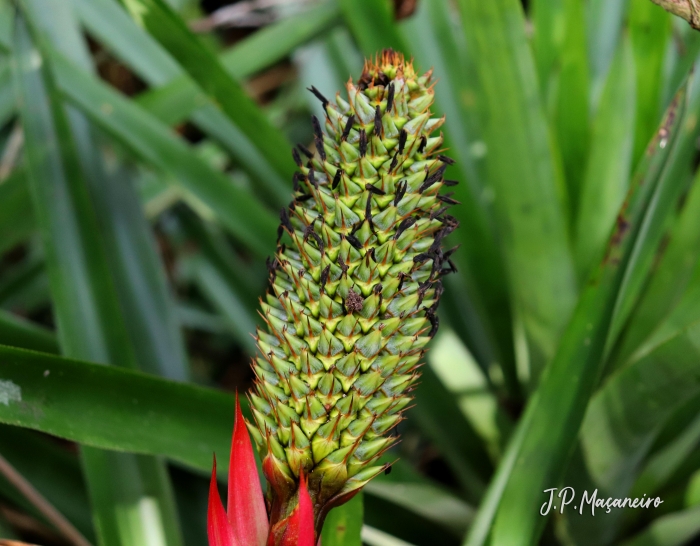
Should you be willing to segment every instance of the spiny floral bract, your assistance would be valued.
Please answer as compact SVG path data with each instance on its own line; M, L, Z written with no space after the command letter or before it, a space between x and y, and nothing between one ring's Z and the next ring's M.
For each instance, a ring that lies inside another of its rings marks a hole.
M308 477L318 533L328 510L350 499L371 479L386 468L375 462L398 439L391 432L410 403L424 349L438 327L436 309L442 289L440 277L455 268L440 243L458 224L445 210L456 201L439 193L441 186L455 183L444 179L445 168L453 161L440 154L442 135L433 135L445 120L431 115L433 91L430 72L419 76L401 54L388 50L366 63L360 81L347 83L347 101L338 95L334 104L312 87L327 113L324 122L314 117L315 153L301 146L292 152L299 169L294 178L294 199L288 209L282 209L277 252L269 264L272 287L261 304L267 329L258 331L258 344L261 354L253 363L257 381L250 399L257 427L249 426L263 457L263 468L269 483L268 497L273 539L294 509L300 474Z

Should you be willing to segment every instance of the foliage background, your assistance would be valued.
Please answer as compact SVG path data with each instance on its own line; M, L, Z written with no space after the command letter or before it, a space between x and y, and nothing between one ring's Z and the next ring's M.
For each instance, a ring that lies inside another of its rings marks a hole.
M681 545L700 533L700 191L697 179L700 89L691 75L700 51L700 35L647 0L489 0L318 0L239 1L226 7L212 0L0 0L0 345L0 535L48 545L87 544L145 546L205 544L206 480L213 450L225 464L232 414L232 390L248 388L258 296L264 292L280 207L290 200L293 143L312 143L310 113L321 114L320 104L304 89L312 84L328 97L361 72L362 57L393 46L437 74L436 109L448 116L444 129L452 158L461 227L453 236L459 273L448 277L439 334L432 344L414 408L399 429L404 442L388 456L398 460L391 473L368 484L363 498L335 511L324 536L324 546L365 544L380 546L574 544ZM600 496L659 495L665 502L657 509L581 515L569 508L546 519L538 514L547 489L562 484L600 492Z

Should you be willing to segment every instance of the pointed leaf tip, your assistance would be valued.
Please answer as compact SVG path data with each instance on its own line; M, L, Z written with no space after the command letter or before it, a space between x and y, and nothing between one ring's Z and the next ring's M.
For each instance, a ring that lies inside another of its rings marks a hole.
M210 484L207 519L207 529L209 546L239 546L233 535L232 529L229 523L217 488L216 471L216 458L214 457L212 473Z
M236 395L236 411L230 458L228 490L228 516L236 540L242 546L265 546L269 529L268 518L264 499L255 461L255 457L247 428L241 410L237 393Z
M288 519L288 523L279 546L316 546L315 537L315 525L313 507L311 499L308 491L306 479L302 471L300 479L298 505Z
M298 546L314 546L315 526L313 507L311 499L308 491L306 479L302 472L300 477L299 500L299 533Z

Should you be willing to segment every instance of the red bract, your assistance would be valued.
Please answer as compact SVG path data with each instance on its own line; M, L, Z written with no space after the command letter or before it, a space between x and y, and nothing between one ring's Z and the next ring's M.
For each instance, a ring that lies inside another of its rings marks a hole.
M236 412L230 459L228 490L228 516L224 510L218 491L216 481L216 462L215 458L210 485L208 512L208 534L210 546L265 546L269 527L263 494L259 480L250 438L242 415L239 402L236 395Z
M229 522L218 492L216 478L216 460L214 457L214 461L210 485L208 508L208 518L207 527L209 543L210 546L240 546L234 539L232 527Z
M227 510L229 522L233 528L235 537L241 546L265 546L269 528L267 513L250 438L241 411L237 394L236 396L236 414L231 449L228 482L228 499Z
M306 479L302 473L300 480L298 505L287 519L287 525L278 546L314 546L314 519L312 502L308 492Z

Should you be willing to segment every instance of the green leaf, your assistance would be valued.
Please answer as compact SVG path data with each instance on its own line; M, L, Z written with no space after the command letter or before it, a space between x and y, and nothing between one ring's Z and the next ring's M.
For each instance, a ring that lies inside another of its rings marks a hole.
M675 409L674 413L664 425L664 430L657 435L657 439L671 426L676 428L677 436L670 442L658 451L652 454L637 478L633 490L632 495L639 496L645 494L650 495L658 492L682 465L685 460L700 446L700 418L697 413L700 408L700 397L695 397ZM681 430L678 430L678 419L687 415L695 416L690 423Z
M28 315L45 307L50 304L49 283L42 257L38 255L37 248L33 245L28 256L17 264L7 268L0 282L0 306L13 312Z
M249 77L281 60L298 47L312 40L335 25L339 17L339 7L333 2L326 2L297 15L292 16L265 27L220 54L219 58L221 63L230 75L239 80ZM140 95L136 100L160 119L170 124L179 123L188 117L202 101L197 95L203 95L194 82L183 74L154 89ZM80 4L93 4L84 0L80 0ZM135 55L132 60L137 61L140 55Z
M545 97L549 95L549 86L561 51L566 29L565 6L565 0L533 0L530 5L530 15L533 25L532 45L540 87Z
M408 47L394 22L393 5L387 0L339 0L343 16L365 56L371 57L382 52L383 49L390 48L401 52L408 53Z
M700 271L697 266L700 259L700 227L697 222L700 217L700 176L696 176L679 217L671 229L668 245L661 257L660 262L643 293L624 331L614 362L618 366L624 365L636 350L645 351L646 340L653 344L658 341L649 337L659 325L663 324L667 330L666 336L671 335L676 324L681 327L700 317L696 303L692 297L693 287L700 286ZM671 317L683 317L682 321Z
M226 471L233 419L234 400L232 395L194 385L175 382L115 366L105 366L0 346L0 379L3 391L8 397L8 405L0 404L0 422L37 430L89 446L112 450L163 456L207 473L211 471L212 453L218 454L222 474Z
M321 541L324 546L361 546L361 535L363 516L363 495L359 494L347 503L331 510L325 521L323 529Z
M516 374L512 338L512 316L504 265L495 234L492 206L484 183L484 143L481 139L481 130L476 98L478 91L474 58L469 54L451 2L443 0L420 3L416 14L402 25L403 36L410 43L413 39L421 45L410 52L420 67L433 69L439 80L435 88L435 110L446 116L444 145L456 161L456 165L451 167L447 174L461 182L455 189L454 197L462 203L453 212L462 227L452 237L453 241L462 245L453 258L461 273L447 279L448 289L455 297L444 300L441 311L469 346L484 369L495 360L500 364L508 392L515 401L521 396Z
M482 438L478 436L469 422L464 419L454 398L444 387L431 368L425 367L422 374L421 383L416 396L416 407L411 413L411 417L415 419L424 434L431 439L445 458L465 493L467 499L475 503L479 501L485 489L485 478L491 473L491 465L485 450ZM460 434L455 434L455 430L459 430Z
M698 226L697 216L700 205L700 193L696 178L686 197L678 219L671 225L669 242L658 259L658 250L670 218L674 215L677 204L686 187L685 182L693 165L695 151L697 117L700 113L700 82L695 78L690 82L686 112L677 142L672 151L667 168L663 175L667 181L661 186L669 189L656 197L656 212L652 223L646 228L649 232L648 245L639 249L636 273L628 279L619 304L620 311L615 323L614 340L620 330L624 334L616 351L611 357L613 367L621 365L637 350L643 351L649 334L662 337L648 341L654 346L658 340L673 334L699 318L693 296L695 289L700 283L696 265L700 256L696 241ZM656 259L659 263L653 276L647 280L646 271Z
M625 17L628 9L629 0L588 0L587 5L586 24L588 49L591 69L592 85L592 102L597 104L597 98L605 80L621 36Z
M647 166L635 181L627 206L622 212L624 228L613 231L605 258L598 269L590 276L573 316L566 329L556 355L545 371L538 389L530 401L511 441L486 499L478 525L467 539L469 545L484 544L493 516L492 542L500 546L523 545L535 543L545 521L533 507L538 504L543 490L558 482L572 448L590 396L598 380L617 294L630 263L633 247L644 242L648 234L642 227L653 213L652 197L658 186L661 168L665 163L678 130L685 94L680 94L675 100L664 121L661 131L664 137L656 139L647 158Z
M0 50L10 51L12 47L12 22L14 17L13 14L13 8L10 0L0 0Z
M209 303L224 318L229 331L235 339L248 355L253 356L257 354L257 348L255 340L252 336L256 333L257 322L254 315L250 312L246 304L245 298L241 297L225 274L215 263L200 255L188 258L188 267L196 285Z
M631 260L621 286L616 305L614 320L611 328L610 343L617 341L618 336L637 304L640 293L646 284L671 219L689 182L695 151L697 117L700 113L700 81L693 79L683 89L686 96L682 119L678 121L679 133L672 141L667 141L667 135L662 131L652 141L652 145L658 143L671 145L669 157L661 174L661 179L655 190L651 200L648 214L643 229L645 236L635 243Z
M675 512L658 518L646 529L631 539L621 543L621 546L682 546L688 543L700 533L700 506L696 506L679 512Z
M59 87L73 102L99 125L119 140L140 158L172 176L172 181L179 183L180 187L215 213L218 219L243 243L258 257L268 256L274 247L274 237L277 221L258 201L245 191L237 187L223 174L211 168L165 126L133 103L78 68L69 61L56 53L52 59Z
M588 472L599 491L599 496L621 498L628 495L641 468L641 464L662 426L679 406L700 394L700 373L697 365L700 334L700 324L696 324L660 346L640 360L629 365L612 375L590 402L581 430L581 442ZM600 533L593 540L606 541L612 539L620 513L613 512L609 514L597 514L590 523L588 532L593 534L593 527ZM653 491L645 490L646 495L652 495Z
M62 353L148 370L182 380L187 376L183 344L169 304L167 289L151 236L133 189L114 172L109 171L96 144L97 139L83 114L65 107L56 88L53 77L43 60L48 42L86 67L90 66L89 55L66 4L47 5L29 0L21 4L35 36L41 36L36 49L22 19L18 19L16 47L16 77L27 151L27 165L39 227L43 238ZM156 532L163 541L176 545L183 543L165 465L155 459L83 449L82 457L101 545L147 542ZM149 516L138 507L146 506L156 514ZM52 25L57 18L61 24Z
M168 124L174 124L190 116L201 129L219 139L242 167L266 192L265 198L278 204L287 203L289 188L288 180L276 172L264 155L253 144L248 136L221 114L219 110L181 68L168 52L146 32L134 22L115 0L72 0L80 17L86 26L104 45L148 83L153 86L160 86L172 82L180 82L175 88L184 88L185 93L174 93L157 94L150 101L148 92L140 103L142 108Z
M437 544L444 546L455 546L457 542L454 532L417 513L375 495L367 494L364 496L365 514L365 525L362 532L363 542L378 544L392 544L391 542L372 542L367 540L366 531L368 526L383 532L381 536L386 539L390 537L403 541L394 544L404 544L409 541L419 546L431 546ZM412 504L416 499L409 499Z
M634 54L634 63L637 68L636 73L637 92L636 97L636 126L633 158L635 163L641 157L648 142L656 128L656 123L661 113L661 95L664 65L671 35L671 15L651 2L643 0L631 0L628 19L628 28Z
M119 361L122 365L135 366L132 354L122 341L127 333L117 305L117 297L99 235L100 231L77 155L67 116L44 65L32 61L39 53L35 48L24 24L20 23L16 31L16 85L25 137L26 171L32 190L36 218L43 240L57 319L62 350L66 353L80 355L98 362Z
M461 536L468 526L473 515L473 508L462 499L456 496L444 487L424 477L404 462L400 460L392 463L392 472L388 475L381 475L367 484L364 490L367 495L380 498L439 525L457 536ZM384 457L387 463L392 462L390 457Z
M6 63L0 62L0 127L4 126L14 114L16 109L15 98L12 87L11 80L11 71ZM0 13L0 18L2 17L2 13Z
M593 125L590 154L585 169L585 176L581 190L580 207L577 214L575 240L577 270L581 279L585 279L592 266L597 263L629 186L635 133L635 81L634 59L629 44L626 39L619 48L610 70Z
M673 95L687 77L700 51L700 34L696 32L684 21L679 18L671 17L673 39L669 45L669 51L664 65L665 79L661 100L661 104L665 106L669 103Z
M500 457L501 448L511 431L512 425L509 418L505 415L497 397L494 393L488 378L479 367L463 342L453 332L446 328L442 328L427 356L430 369L437 377L448 392L442 395L442 389L427 389L428 402L446 408L451 402L443 402L445 398L454 398L460 412L469 423L456 428L467 430L464 437L455 438L450 432L453 422L460 422L461 418L443 419L448 425L446 432L455 444L465 442L464 448L469 452L468 459L482 477L491 474L493 470L490 460L496 460ZM478 434L479 440L471 440L472 429ZM433 432L440 431L440 426Z
M55 336L52 331L0 309L0 344L9 345L16 347L23 348L55 354L59 352L58 343Z
M583 169L588 153L590 135L589 110L589 65L586 47L586 34L584 4L577 0L559 0L555 1L539 0L532 7L535 31L533 43L540 84L561 154L569 197L572 220L577 211L583 176Z
M478 99L481 105L484 124L484 139L487 149L487 186L493 192L495 217L505 259L516 320L522 321L528 344L532 381L536 380L543 365L553 354L561 331L574 306L576 285L572 258L567 235L568 223L564 185L541 104L536 72L525 32L525 22L520 3L516 0L496 0L489 2L474 0L460 0L458 4L467 41L476 64L480 85Z
M27 239L33 231L35 226L32 208L31 198L25 174L23 169L15 169L11 175L4 181L0 183L0 255L7 251L19 243Z
M413 546L412 544L400 539L373 527L367 525L363 527L362 536L363 541L370 546Z
M165 49L180 63L182 67L212 100L218 105L220 109L266 158L278 174L289 181L295 169L289 150L291 146L278 130L271 125L267 118L234 78L230 76L212 50L188 29L184 21L162 0L130 0L125 6L132 14Z

